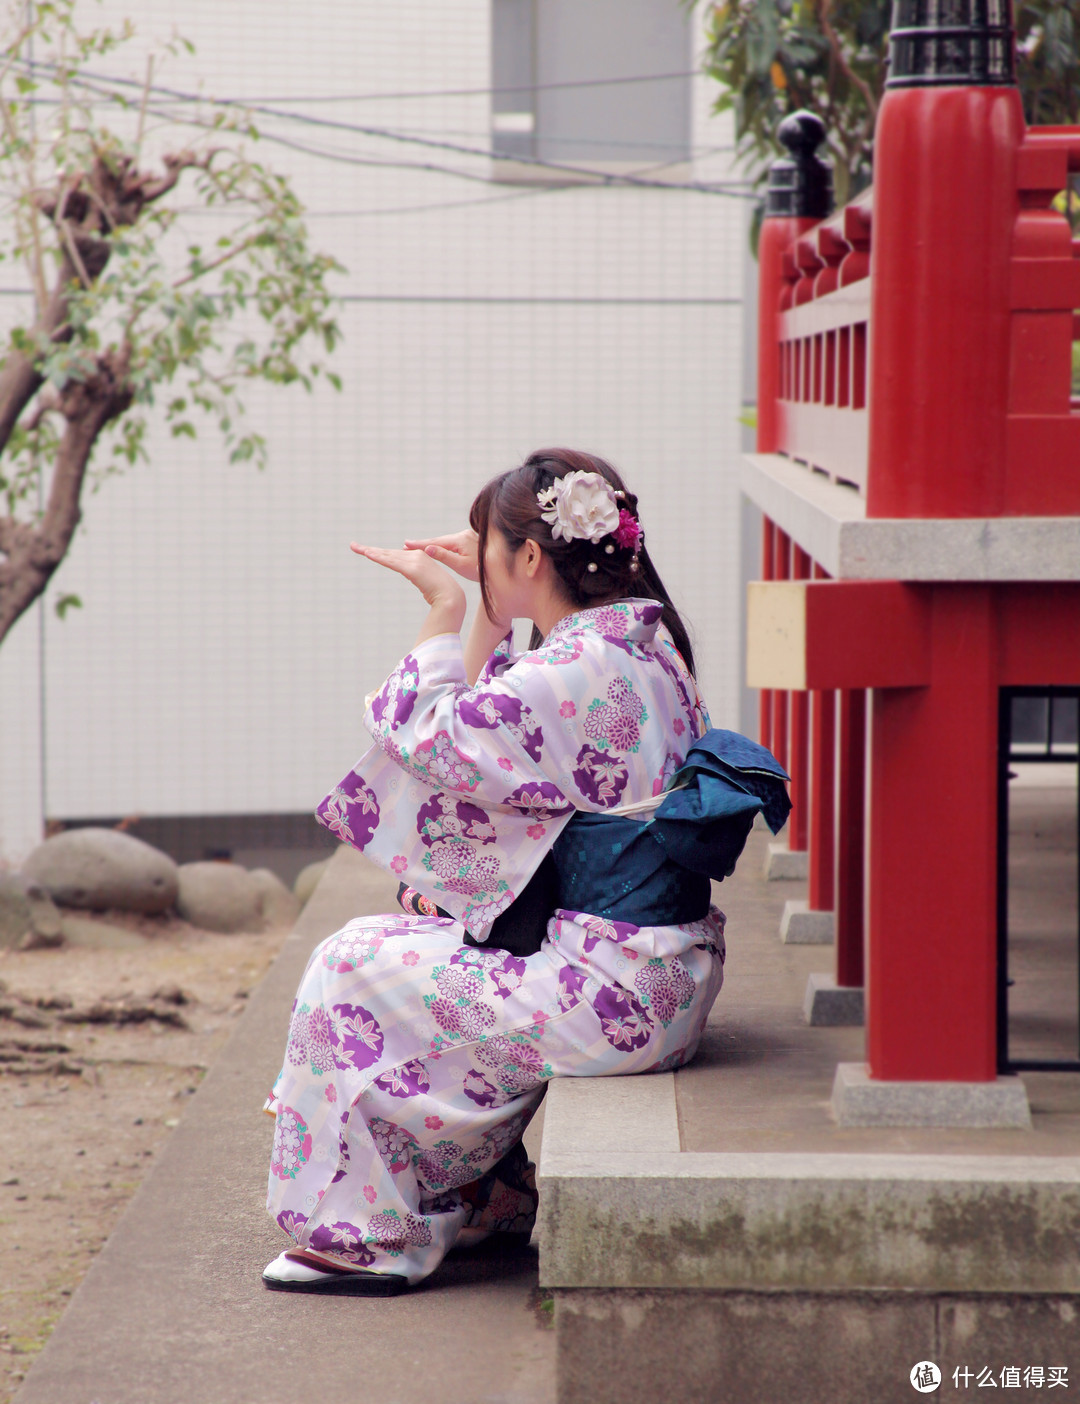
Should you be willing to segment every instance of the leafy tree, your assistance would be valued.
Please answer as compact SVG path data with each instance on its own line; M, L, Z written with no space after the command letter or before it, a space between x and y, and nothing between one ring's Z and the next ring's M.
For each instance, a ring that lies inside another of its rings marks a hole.
M871 181L874 124L884 89L892 0L721 0L710 13L705 69L724 86L715 110L734 112L737 147L742 159L763 180L769 164L779 152L774 133L786 114L804 106L816 112L825 123L834 167L837 201L843 204ZM1018 40L1018 78L1028 122L1034 124L1075 124L1080 116L1080 62L1077 55L1076 26L1080 0L1020 0L1014 9Z
M74 0L19 0L0 59L0 184L6 217L0 227L0 257L24 271L32 312L9 332L0 365L0 641L44 590L67 551L78 523L83 486L146 458L148 415L157 401L173 436L194 436L201 414L216 424L231 462L265 462L265 441L244 422L243 388L250 381L311 385L320 374L339 384L316 356L332 350L339 336L327 276L340 269L333 259L310 249L299 203L288 182L245 154L258 134L245 120L209 103L194 117L199 140L181 146L175 123L158 124L150 64L142 94L118 96L92 69L132 33L77 29ZM210 212L210 248L185 231L184 207ZM111 114L111 129L99 120L102 107ZM79 601L66 595L57 612Z

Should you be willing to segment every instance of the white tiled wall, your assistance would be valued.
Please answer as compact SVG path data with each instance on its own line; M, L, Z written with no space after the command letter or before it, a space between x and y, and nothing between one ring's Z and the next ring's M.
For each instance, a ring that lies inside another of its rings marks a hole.
M744 204L682 190L521 189L424 170L335 163L264 142L260 158L291 174L307 206L314 242L344 263L343 345L335 360L344 391L258 390L248 396L250 415L271 445L267 470L228 464L209 424L196 444L154 435L151 464L109 481L86 502L83 528L51 587L45 615L45 811L54 817L306 811L363 750L362 700L412 640L423 606L406 585L347 552L350 537L396 544L405 534L456 528L479 484L540 445L569 444L609 456L639 493L652 553L697 638L701 672L717 724L738 725L738 454ZM274 107L487 149L488 0L329 0L301 11L278 0L187 0L179 25L198 53L155 72L156 81L184 90L273 100ZM36 709L33 622L25 619L1 652L0 853L12 857L37 825ZM261 117L265 131L366 160L446 165L487 177L486 159ZM728 123L707 116L710 93L702 82L696 95L695 144L725 147ZM175 5L144 0L135 8L140 40L171 33ZM317 96L478 89L479 95L318 103ZM110 74L144 75L138 49L101 61ZM130 2L85 6L87 20L132 13ZM701 161L698 174L722 178L729 158L724 151ZM58 621L51 602L68 591L85 605ZM193 215L190 228L209 232L207 217ZM12 781L12 749L26 759Z

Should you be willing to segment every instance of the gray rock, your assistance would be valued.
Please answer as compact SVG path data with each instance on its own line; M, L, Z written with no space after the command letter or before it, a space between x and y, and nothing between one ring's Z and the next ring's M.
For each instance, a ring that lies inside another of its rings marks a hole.
M250 871L250 877L259 889L261 900L261 911L264 930L291 929L301 911L301 903L294 893L269 869L261 868Z
M64 941L73 946L95 949L145 949L148 944L147 939L126 928L85 917L63 916L62 921L62 930Z
M17 874L0 874L0 948L15 948L32 929L33 923L25 883Z
M114 830L91 827L67 831L48 839L32 852L21 869L25 881L37 883L59 906L97 910L113 908L153 914L165 911L176 903L179 873L173 860L148 844L125 833Z
M46 892L36 883L28 882L20 874L0 874L0 948L35 949L62 945L63 941L60 912Z
M229 862L205 861L182 865L179 869L179 891L176 904L182 918L201 929L225 934L239 932L257 932L263 929L262 893L259 885L243 867Z
M44 935L32 929L24 936L19 944L19 950L30 951L42 949L56 949L66 945L66 939L62 930L52 934Z
M36 881L26 885L26 894L29 905L34 936L40 945L57 945L62 943L62 917L59 909L49 894Z
M293 892L303 907L309 900L320 880L329 860L328 859L312 863L304 867L298 875L294 883Z

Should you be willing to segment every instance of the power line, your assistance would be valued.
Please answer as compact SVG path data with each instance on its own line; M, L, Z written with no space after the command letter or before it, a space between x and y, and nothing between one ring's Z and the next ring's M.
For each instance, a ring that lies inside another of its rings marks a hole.
M470 88L438 90L416 90L393 93L319 94L301 97L285 96L254 96L248 99L235 99L239 102L275 103L325 103L406 100L435 97L490 96L523 92L529 93L565 89L590 88L667 81L704 76L703 70L686 70L665 74L633 75L616 78L567 81L503 87Z
M342 294L337 300L346 303L368 303L481 305L622 306L743 306L743 298L699 297L669 297L539 296L521 295L381 294Z
M631 296L627 297L577 296L440 294L349 293L336 295L334 301L343 303L379 304L515 305L532 306L663 306L696 307L743 306L742 299L731 297L667 297ZM0 287L0 297L33 297L32 289Z
M380 207L356 211L305 211L305 217L310 219L327 218L354 218L421 213L489 205L547 194L555 194L569 187L539 186L515 190L499 195L471 200L447 201L389 207Z
M692 159L701 154L732 152L736 149L732 144L693 147L681 142L660 141L651 139L627 141L605 136L601 141L604 146L640 149L643 145L658 152L668 150L684 153L683 159ZM474 127L470 129L435 127L398 126L394 129L405 135L481 138L487 134L489 127ZM599 138L588 136L578 137L559 135L557 139L559 146L596 145Z
M490 149L468 147L460 143L405 133L394 129L316 117L309 114L289 113L266 105L245 103L238 99L211 100L162 85L145 85L133 80L91 74L71 80L93 91L101 91L102 84L133 88L191 103L210 102L216 106L235 107L262 115L324 129L347 132L402 144L409 144L485 160L502 161L557 172L571 179L601 185L624 185L639 188L679 189L735 198L757 198L745 189L712 183L659 181L627 173L618 173L530 156L508 156ZM360 164L356 158L308 147L277 134L264 133L267 138L309 154L350 164ZM55 64L31 64L31 68L55 70ZM464 172L448 169L446 173L469 177ZM169 116L155 108L155 115Z

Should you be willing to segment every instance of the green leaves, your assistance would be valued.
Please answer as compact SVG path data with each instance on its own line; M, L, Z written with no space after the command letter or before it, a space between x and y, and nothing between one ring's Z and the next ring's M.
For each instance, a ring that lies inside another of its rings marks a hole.
M58 618L62 620L64 619L69 609L81 609L83 606L80 596L70 593L61 596L57 599L54 605L54 609Z
M1077 0L1041 0L1037 3L1025 3L1021 0L1016 7L1018 70L1026 117L1033 125L1075 125L1080 119L1080 59L1077 52L1077 32L1080 7Z
M826 123L838 203L844 203L871 181L875 115L883 93L892 0L730 0L713 8L704 67L722 86L714 108L734 112L738 154L763 183L769 165L781 153L774 134L784 116L802 106L816 111ZM1076 49L1080 24L1080 0L1017 0L1018 78L1028 121L1036 126L1080 123L1080 60Z
M776 129L787 114L803 106L818 112L826 122L839 199L845 200L869 183L874 119L884 80L884 64L891 0L731 0L713 11L705 68L724 86L715 108L734 111L738 154L763 182L769 165L781 153L775 139Z

